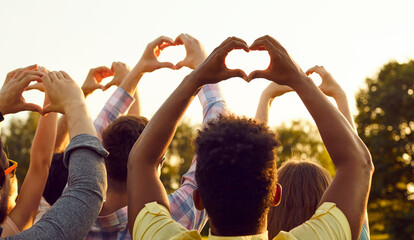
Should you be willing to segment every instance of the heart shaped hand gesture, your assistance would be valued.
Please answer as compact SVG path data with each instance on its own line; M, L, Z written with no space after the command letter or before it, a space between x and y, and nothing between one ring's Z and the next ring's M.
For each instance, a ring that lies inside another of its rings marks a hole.
M138 71L142 73L149 72L162 68L168 68L175 69L175 65L169 62L160 62L159 63L158 58L164 48L175 45L174 41L170 38L163 36L161 36L152 42L148 44L141 58L137 64L135 68L139 70Z
M274 82L281 85L286 85L290 86L295 83L296 80L307 76L302 70L296 63L289 55L288 53L279 42L270 36L266 35L254 41L254 43L250 46L249 50L264 50L269 52L270 58L270 62L269 67L265 70L257 70L252 72L249 76L249 81L256 78L265 78Z

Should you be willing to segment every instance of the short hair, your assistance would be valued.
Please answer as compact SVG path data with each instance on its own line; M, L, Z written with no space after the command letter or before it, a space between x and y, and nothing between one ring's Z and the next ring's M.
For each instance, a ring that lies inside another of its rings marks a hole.
M206 210L213 225L220 230L220 235L227 236L250 235L256 232L266 221L268 207L274 199L276 180L276 167L274 149L278 144L274 133L270 131L268 127L254 119L249 119L245 117L227 116L221 116L216 120L210 121L203 130L199 131L195 141L197 158L196 179L200 195Z
M310 219L315 212L322 196L326 189L332 181L332 177L329 175L328 171L315 162L304 160L288 160L278 169L278 181L281 185L283 190L283 196L279 205L275 207L271 207L268 214L268 227L269 239L273 239L280 231L289 231L299 225Z
M109 154L105 161L108 179L123 183L127 181L127 166L129 154L133 146L143 131L148 121L145 117L138 117L129 115L120 117L113 122L103 131L102 136L103 145Z
M67 183L68 175L68 170L63 162L64 152L59 153L54 153L52 158L51 165L50 165L48 178L43 192L43 196L48 203L52 205L60 198Z

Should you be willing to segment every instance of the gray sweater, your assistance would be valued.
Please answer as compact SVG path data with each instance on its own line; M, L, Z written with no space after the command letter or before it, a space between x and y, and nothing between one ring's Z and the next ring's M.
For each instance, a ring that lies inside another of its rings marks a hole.
M64 158L65 166L69 168L68 182L68 186L62 195L43 217L34 225L30 228L20 233L5 239L67 239L71 240L84 239L98 215L102 206L103 194L106 190L107 186L104 158L109 154L103 147L99 139L90 135L82 134L74 137L65 151Z

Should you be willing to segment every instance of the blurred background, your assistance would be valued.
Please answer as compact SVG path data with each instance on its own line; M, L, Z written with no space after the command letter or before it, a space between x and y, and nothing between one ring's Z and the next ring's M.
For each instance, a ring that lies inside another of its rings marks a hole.
M111 66L112 61L121 61L132 67L136 64L147 44L160 35L174 38L181 33L189 33L201 41L209 53L230 35L240 37L250 44L257 38L266 34L273 36L288 50L292 57L305 71L315 65L323 65L343 87L348 96L359 134L371 151L376 169L374 175L369 202L369 217L372 239L414 239L414 93L414 61L414 31L410 30L414 22L414 3L410 1L329 1L325 0L303 1L220 1L216 0L148 1L96 1L59 1L53 0L23 1L1 0L0 6L0 75L4 79L7 73L14 69L36 63L52 70L66 70L81 86L90 68L101 66ZM282 145L278 150L278 163L282 162L294 155L318 161L334 175L335 169L325 149L312 119L295 93L289 93L273 101L268 124L277 131ZM179 187L181 175L187 170L193 156L192 140L202 120L201 104L196 99L187 112L168 151L168 160L163 170L163 181L169 192ZM18 174L19 182L23 181L28 165L31 142L36 128L39 115L35 113L20 113L6 119L2 124L2 136L5 141L9 156L19 162ZM185 68L178 71L163 69L145 75L138 85L143 115L149 119L190 70ZM231 79L221 84L229 108L238 115L254 116L260 95L269 82L260 78L248 84L240 79ZM246 53L235 50L229 54L226 63L229 68L240 68L248 72L257 69L265 69L269 63L269 55L265 52ZM93 117L97 115L115 87L104 92L96 91L87 101ZM185 57L184 46L166 48L159 60L176 63ZM35 91L29 91L24 94L27 101L42 104L43 94ZM317 84L321 78L312 75Z

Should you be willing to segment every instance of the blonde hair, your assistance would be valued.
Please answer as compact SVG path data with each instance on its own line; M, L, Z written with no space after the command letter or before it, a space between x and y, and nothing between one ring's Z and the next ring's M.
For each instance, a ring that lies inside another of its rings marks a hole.
M282 187L282 198L280 204L276 207L270 207L268 214L268 225L269 239L273 239L280 231L288 231L310 219L315 212L323 193L332 181L332 177L329 175L328 171L315 162L303 160L288 160L278 170L278 182Z

